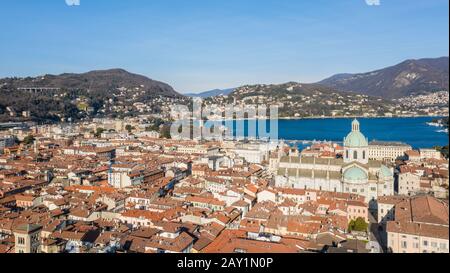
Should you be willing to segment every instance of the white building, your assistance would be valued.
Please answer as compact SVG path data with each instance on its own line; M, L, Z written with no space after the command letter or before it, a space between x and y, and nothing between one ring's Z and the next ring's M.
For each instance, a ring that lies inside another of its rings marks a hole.
M150 131L148 132L144 132L136 134L136 136L141 137L146 137L154 139L159 139L160 137L160 133L156 131Z
M441 159L442 157L442 156L441 152L440 152L435 149L420 149L420 156L421 160L428 159Z
M398 181L398 194L401 195L413 195L419 191L420 191L421 185L421 180L422 174L416 172L407 171L403 172L400 172Z
M108 182L112 187L117 188L124 188L128 187L135 186L142 184L144 180L143 174L139 171L135 171L133 170L135 166L126 164L118 164L112 166L108 174Z
M178 146L176 150L178 153L187 154L195 154L208 155L213 156L218 154L219 152L219 148L217 147L210 147L206 145L196 145L192 146Z
M374 141L369 144L369 159L372 160L389 161L393 162L398 159L404 158L406 151L412 150L411 146L403 143L397 142L386 142Z
M246 162L256 164L261 164L266 158L267 153L259 150L260 149L249 149L241 148L239 149L234 149L233 152L238 156L244 158Z

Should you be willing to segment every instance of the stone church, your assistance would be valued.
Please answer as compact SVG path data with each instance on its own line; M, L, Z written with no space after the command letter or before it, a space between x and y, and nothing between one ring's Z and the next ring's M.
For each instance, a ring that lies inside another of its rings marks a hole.
M385 196L394 195L394 178L393 169L388 167L380 161L369 160L369 144L368 139L360 132L360 123L355 119L352 123L352 130L344 140L344 153L343 158L336 159L295 156L285 156L280 158L275 181L276 187L305 189L349 193L361 195L365 197L371 208L376 209L376 201L379 196Z

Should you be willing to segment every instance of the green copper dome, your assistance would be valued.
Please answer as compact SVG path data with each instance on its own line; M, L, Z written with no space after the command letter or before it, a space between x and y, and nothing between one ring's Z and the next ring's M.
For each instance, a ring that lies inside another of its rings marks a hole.
M347 147L366 147L368 146L368 142L364 135L362 133L358 132L352 132L345 138L344 145Z
M383 165L382 164L380 171L380 177L393 177L393 174L389 168Z
M360 132L360 126L359 122L355 119L352 123L352 131L344 140L344 146L347 147L365 147L369 146L367 138Z
M366 180L368 179L367 174L360 168L356 167L352 167L350 168L344 172L344 180L351 181L355 181Z

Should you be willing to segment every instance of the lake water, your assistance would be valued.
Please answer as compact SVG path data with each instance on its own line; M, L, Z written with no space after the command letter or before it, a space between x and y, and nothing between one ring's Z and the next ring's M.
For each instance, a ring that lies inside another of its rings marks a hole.
M418 117L416 118L359 118L362 133L371 141L375 140L384 141L397 141L406 143L416 148L425 148L437 146L444 146L449 144L448 133L438 131L444 129L426 124L436 118L428 117ZM323 119L279 120L278 129L278 133L279 139L288 140L306 140L310 141L315 140L320 141L324 140L338 142L342 142L344 138L351 130L351 123L353 119L347 118L327 118ZM237 121L245 123L245 131L244 135L247 135L249 125L249 121ZM235 122L233 128L238 135L242 135Z
M364 135L371 141L375 140L384 141L398 141L406 143L416 148L422 148L448 145L449 141L447 132L439 132L440 128L428 125L434 118L424 117L418 118L360 118L361 130ZM279 138L290 140L324 140L341 142L346 135L351 131L351 123L353 119L313 119L309 120L279 120Z

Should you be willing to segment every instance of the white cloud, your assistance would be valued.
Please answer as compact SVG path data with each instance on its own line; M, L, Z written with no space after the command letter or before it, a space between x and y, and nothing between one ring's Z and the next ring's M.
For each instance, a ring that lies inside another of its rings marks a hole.
M79 6L80 4L80 0L65 0L66 4L69 6Z
M370 6L379 6L381 3L381 1L379 0L365 0L366 4Z

